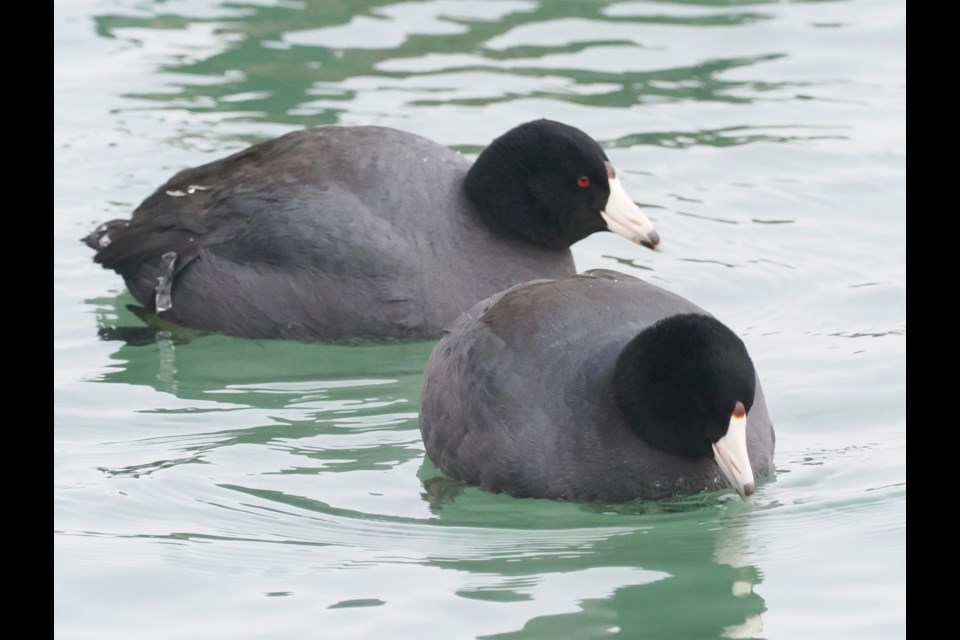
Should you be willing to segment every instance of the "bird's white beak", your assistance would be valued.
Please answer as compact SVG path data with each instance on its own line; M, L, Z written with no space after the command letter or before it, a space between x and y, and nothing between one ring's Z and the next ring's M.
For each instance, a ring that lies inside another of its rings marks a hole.
M743 404L738 401L730 420L727 434L713 445L715 459L724 476L733 488L744 498L755 493L755 481L748 455L746 439L746 414Z
M611 163L605 162L607 168L610 190L608 200L601 214L607 224L609 230L623 236L632 241L652 249L656 249L660 243L660 238L652 223L629 196L622 186Z

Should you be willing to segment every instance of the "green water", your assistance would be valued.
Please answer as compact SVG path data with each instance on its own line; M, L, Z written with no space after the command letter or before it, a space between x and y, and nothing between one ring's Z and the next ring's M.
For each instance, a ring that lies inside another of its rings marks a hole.
M55 1L54 453L55 637L62 638L774 638L898 638L906 636L905 340L905 4L900 2L614 2L502 0L383 2ZM653 253L611 234L597 234L573 248L578 268L616 268L660 284L709 309L743 336L760 373L777 434L776 475L748 504L727 493L657 504L583 505L493 496L445 481L425 458L417 424L420 376L432 344L333 346L209 337L153 340L138 346L97 336L136 323L121 278L92 264L79 238L105 219L123 217L170 174L295 128L328 124L379 124L409 130L473 154L506 129L541 116L580 126L605 145L627 188L658 226L664 251Z

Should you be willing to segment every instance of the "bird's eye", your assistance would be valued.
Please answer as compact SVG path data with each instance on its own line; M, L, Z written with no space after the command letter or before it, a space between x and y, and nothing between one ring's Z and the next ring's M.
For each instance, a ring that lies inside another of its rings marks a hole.
M590 184L590 178L586 176L582 176L577 179L577 183L579 187L584 188L588 187Z

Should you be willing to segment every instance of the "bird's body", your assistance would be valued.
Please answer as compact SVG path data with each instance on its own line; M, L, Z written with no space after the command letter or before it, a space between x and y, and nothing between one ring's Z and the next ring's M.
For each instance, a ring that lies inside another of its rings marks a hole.
M445 474L487 490L520 496L608 502L661 498L720 489L731 484L711 455L679 455L664 451L636 433L616 394L623 350L641 333L660 322L679 315L707 316L706 312L685 299L633 277L611 271L597 270L567 279L532 282L512 288L478 304L452 324L434 350L425 373L420 423L428 456ZM737 400L747 405L746 446L754 473L763 478L772 474L774 433L759 383L746 385L752 397L729 399L721 427L725 430ZM681 394L681 404L699 402L694 392L640 386L626 392L644 407L654 395ZM692 356L681 348L674 355L678 363ZM755 375L750 363L748 373L751 384Z
M512 149L503 154L508 160L493 162L494 170L476 174L471 182L477 197L467 195L471 163L458 152L413 134L382 127L325 127L291 133L202 166L181 171L155 191L134 212L130 221L115 220L101 226L85 240L98 251L96 261L122 274L135 299L163 319L189 327L247 337L334 340L350 338L425 338L438 336L443 326L477 301L511 285L537 277L562 277L575 272L569 244L589 233L607 228L599 214L606 198L588 215L578 212L569 219L525 222L524 212L510 208L527 206L545 169L525 172L524 166L538 163L517 159L522 168L514 170ZM601 148L578 129L547 121L537 121L587 149L592 173L604 171ZM577 166L561 178L565 190L577 192L576 177L588 170ZM497 185L500 169L520 173L509 184ZM659 241L652 227L642 241L652 247ZM520 219L520 234L510 226ZM492 201L478 205L489 193Z

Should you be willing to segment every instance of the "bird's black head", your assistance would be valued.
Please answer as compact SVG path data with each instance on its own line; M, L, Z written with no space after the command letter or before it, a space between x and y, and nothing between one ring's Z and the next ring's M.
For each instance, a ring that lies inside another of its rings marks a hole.
M726 435L734 418L743 419L752 407L756 386L755 369L742 340L727 327L711 316L696 314L683 314L664 319L642 331L623 350L616 365L614 383L617 402L624 416L637 434L661 450L687 457L714 456L716 443Z
M623 191L612 165L600 145L581 130L558 122L542 119L519 125L493 141L478 158L467 174L465 185L466 194L494 227L532 243L552 249L567 249L574 243L597 231L612 230L653 249L659 242L659 237L648 219Z

